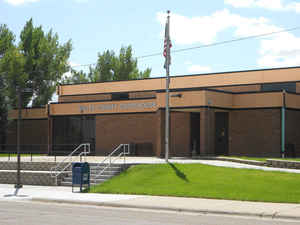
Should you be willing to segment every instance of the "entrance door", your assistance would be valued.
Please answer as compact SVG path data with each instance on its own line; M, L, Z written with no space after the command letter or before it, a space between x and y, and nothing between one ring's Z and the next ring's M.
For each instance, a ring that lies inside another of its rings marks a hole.
M197 155L201 154L200 153L200 113L191 113L191 149L191 154L194 150Z
M215 115L215 129L216 127L215 134L215 154L218 155L228 155L228 112L216 112Z

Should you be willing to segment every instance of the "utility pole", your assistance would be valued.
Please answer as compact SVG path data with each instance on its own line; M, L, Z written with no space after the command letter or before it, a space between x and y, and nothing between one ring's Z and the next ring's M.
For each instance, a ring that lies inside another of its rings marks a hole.
M166 69L166 104L165 123L165 161L168 162L169 156L169 145L170 147L169 140L170 127L169 125L170 121L169 102L169 86L170 82L169 71L169 66L171 63L170 48L172 47L170 39L169 29L170 21L170 15L169 17L170 12L168 9L167 14L167 18L165 30L164 50L164 54L165 60L164 68Z
M21 120L22 114L21 116L22 98L22 91L20 86L17 86L18 100L18 112L17 129L17 181L15 185L15 187L17 190L21 188L22 188L21 180L21 176L20 159L20 136Z

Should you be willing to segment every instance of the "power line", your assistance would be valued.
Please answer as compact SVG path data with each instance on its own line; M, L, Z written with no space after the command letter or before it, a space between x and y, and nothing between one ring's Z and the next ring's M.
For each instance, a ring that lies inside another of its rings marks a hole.
M209 44L191 47L174 50L173 49L172 53L176 53L181 52L188 51L196 49L211 47L221 45L227 44L235 42L242 41L246 40L259 38L276 34L292 31L298 30L300 29L300 25L296 27L290 28L282 30L266 33L257 35L253 35L239 38L235 39L227 40L219 42L216 42ZM162 52L158 52L160 53L155 53L141 56L135 57L138 59L147 58L157 56L161 56L162 54ZM70 68L76 67L96 65L96 63L89 63L91 64L86 64L73 66Z

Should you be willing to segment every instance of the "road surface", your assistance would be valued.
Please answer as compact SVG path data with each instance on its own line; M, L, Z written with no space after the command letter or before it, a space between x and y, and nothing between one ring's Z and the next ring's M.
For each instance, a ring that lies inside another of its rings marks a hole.
M157 224L169 225L240 225L299 225L300 221L264 219L251 217L253 218L231 216L209 215L194 213L169 212L165 211L157 211L130 209L101 207L96 206L78 205L51 203L44 203L25 201L0 201L0 225L39 225L43 224L52 225L85 225L89 224L94 225L159 225Z

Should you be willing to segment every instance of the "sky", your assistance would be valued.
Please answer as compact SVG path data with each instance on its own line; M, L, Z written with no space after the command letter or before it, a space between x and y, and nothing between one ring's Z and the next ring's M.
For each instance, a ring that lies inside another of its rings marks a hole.
M170 75L180 75L234 71L249 70L279 67L300 66L300 29L288 32L253 39L179 52L172 52L179 49L191 48L214 43L277 31L300 26L300 0L212 0L208 1L192 0L153 0L149 1L133 0L122 1L112 0L108 1L98 0L0 0L0 23L5 24L19 37L21 31L27 21L32 18L35 26L41 25L46 32L50 29L59 34L60 44L72 39L73 49L69 61L70 65L75 69L88 70L87 66L78 66L97 62L97 53L107 50L118 52L122 46L132 45L134 52L134 56L138 58L138 67L142 70L148 68L152 69L151 77L160 77L165 75L163 53L164 28L166 20L166 11L170 9L170 33L172 44L171 54L172 60L170 71ZM150 57L141 57L161 52L161 54Z

